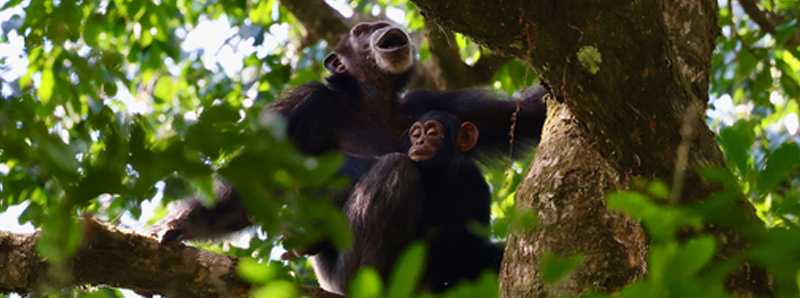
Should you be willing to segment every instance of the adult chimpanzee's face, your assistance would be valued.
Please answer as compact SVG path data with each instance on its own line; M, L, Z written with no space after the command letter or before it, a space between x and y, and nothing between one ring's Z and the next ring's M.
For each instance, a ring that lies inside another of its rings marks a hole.
M423 161L432 159L442 149L446 135L446 131L444 125L438 121L434 120L428 120L426 121L418 121L413 124L409 131L409 135L411 144L408 154L410 158L415 161Z
M326 58L325 65L331 72L338 73L350 72L355 75L366 75L370 72L367 68L376 67L379 71L389 74L400 74L409 70L414 64L413 50L408 34L401 28L384 21L359 23L352 28L347 39L338 46L335 53Z

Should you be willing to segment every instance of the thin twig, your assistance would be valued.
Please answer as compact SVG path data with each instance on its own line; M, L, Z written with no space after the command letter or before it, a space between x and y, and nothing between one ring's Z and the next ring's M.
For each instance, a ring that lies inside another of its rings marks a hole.
M694 101L689 104L686 110L682 123L680 132L681 138L681 142L677 149L677 154L673 176L673 184L671 192L670 201L674 204L678 203L682 195L686 173L688 167L689 155L691 144L694 140L695 130L699 116L702 110L702 105L698 102Z

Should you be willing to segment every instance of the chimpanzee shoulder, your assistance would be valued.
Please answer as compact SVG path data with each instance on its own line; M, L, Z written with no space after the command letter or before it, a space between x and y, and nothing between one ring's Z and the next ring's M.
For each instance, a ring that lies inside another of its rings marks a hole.
M336 73L329 76L325 79L327 83L327 88L341 96L345 99L354 103L360 97L359 90L360 82L356 78L351 75L344 73Z
M509 102L504 100L498 99L498 95L490 91L479 89L467 89L463 90L446 91L424 90L410 90L399 100L401 108L406 112L414 116L419 117L430 111L439 111L449 113L461 117L479 112L487 112L484 108L497 109L509 104Z
M334 74L325 78L325 83L319 82L310 82L288 90L281 94L280 99L271 106L271 110L275 111L286 117L290 116L295 109L304 102L318 98L324 98L339 104L350 104L354 103L358 100L359 92L358 93L359 83L357 79L348 74Z
M282 96L282 100L273 105L273 109L284 116L287 120L287 130L289 137L302 153L315 155L324 153L337 147L337 138L339 130L347 126L353 112L353 107L358 107L357 81L352 77L345 75L334 75L329 77L326 83L309 83L289 91Z

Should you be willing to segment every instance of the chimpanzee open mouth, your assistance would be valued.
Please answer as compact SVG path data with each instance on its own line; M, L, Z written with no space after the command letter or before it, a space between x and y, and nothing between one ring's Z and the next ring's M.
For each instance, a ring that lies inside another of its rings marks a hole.
M387 31L381 36L376 44L378 49L386 51L390 51L404 48L408 46L409 42L407 35L401 30L396 28L394 28Z

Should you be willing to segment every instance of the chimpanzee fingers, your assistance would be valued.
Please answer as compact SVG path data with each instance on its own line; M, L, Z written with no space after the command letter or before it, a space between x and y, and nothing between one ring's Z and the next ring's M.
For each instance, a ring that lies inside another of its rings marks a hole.
M162 244L166 243L177 242L182 241L185 235L185 231L182 229L170 229L163 233L163 234L160 241Z
M297 259L302 257L303 255L302 253L294 250L288 250L281 255L280 259L284 261L289 261Z

